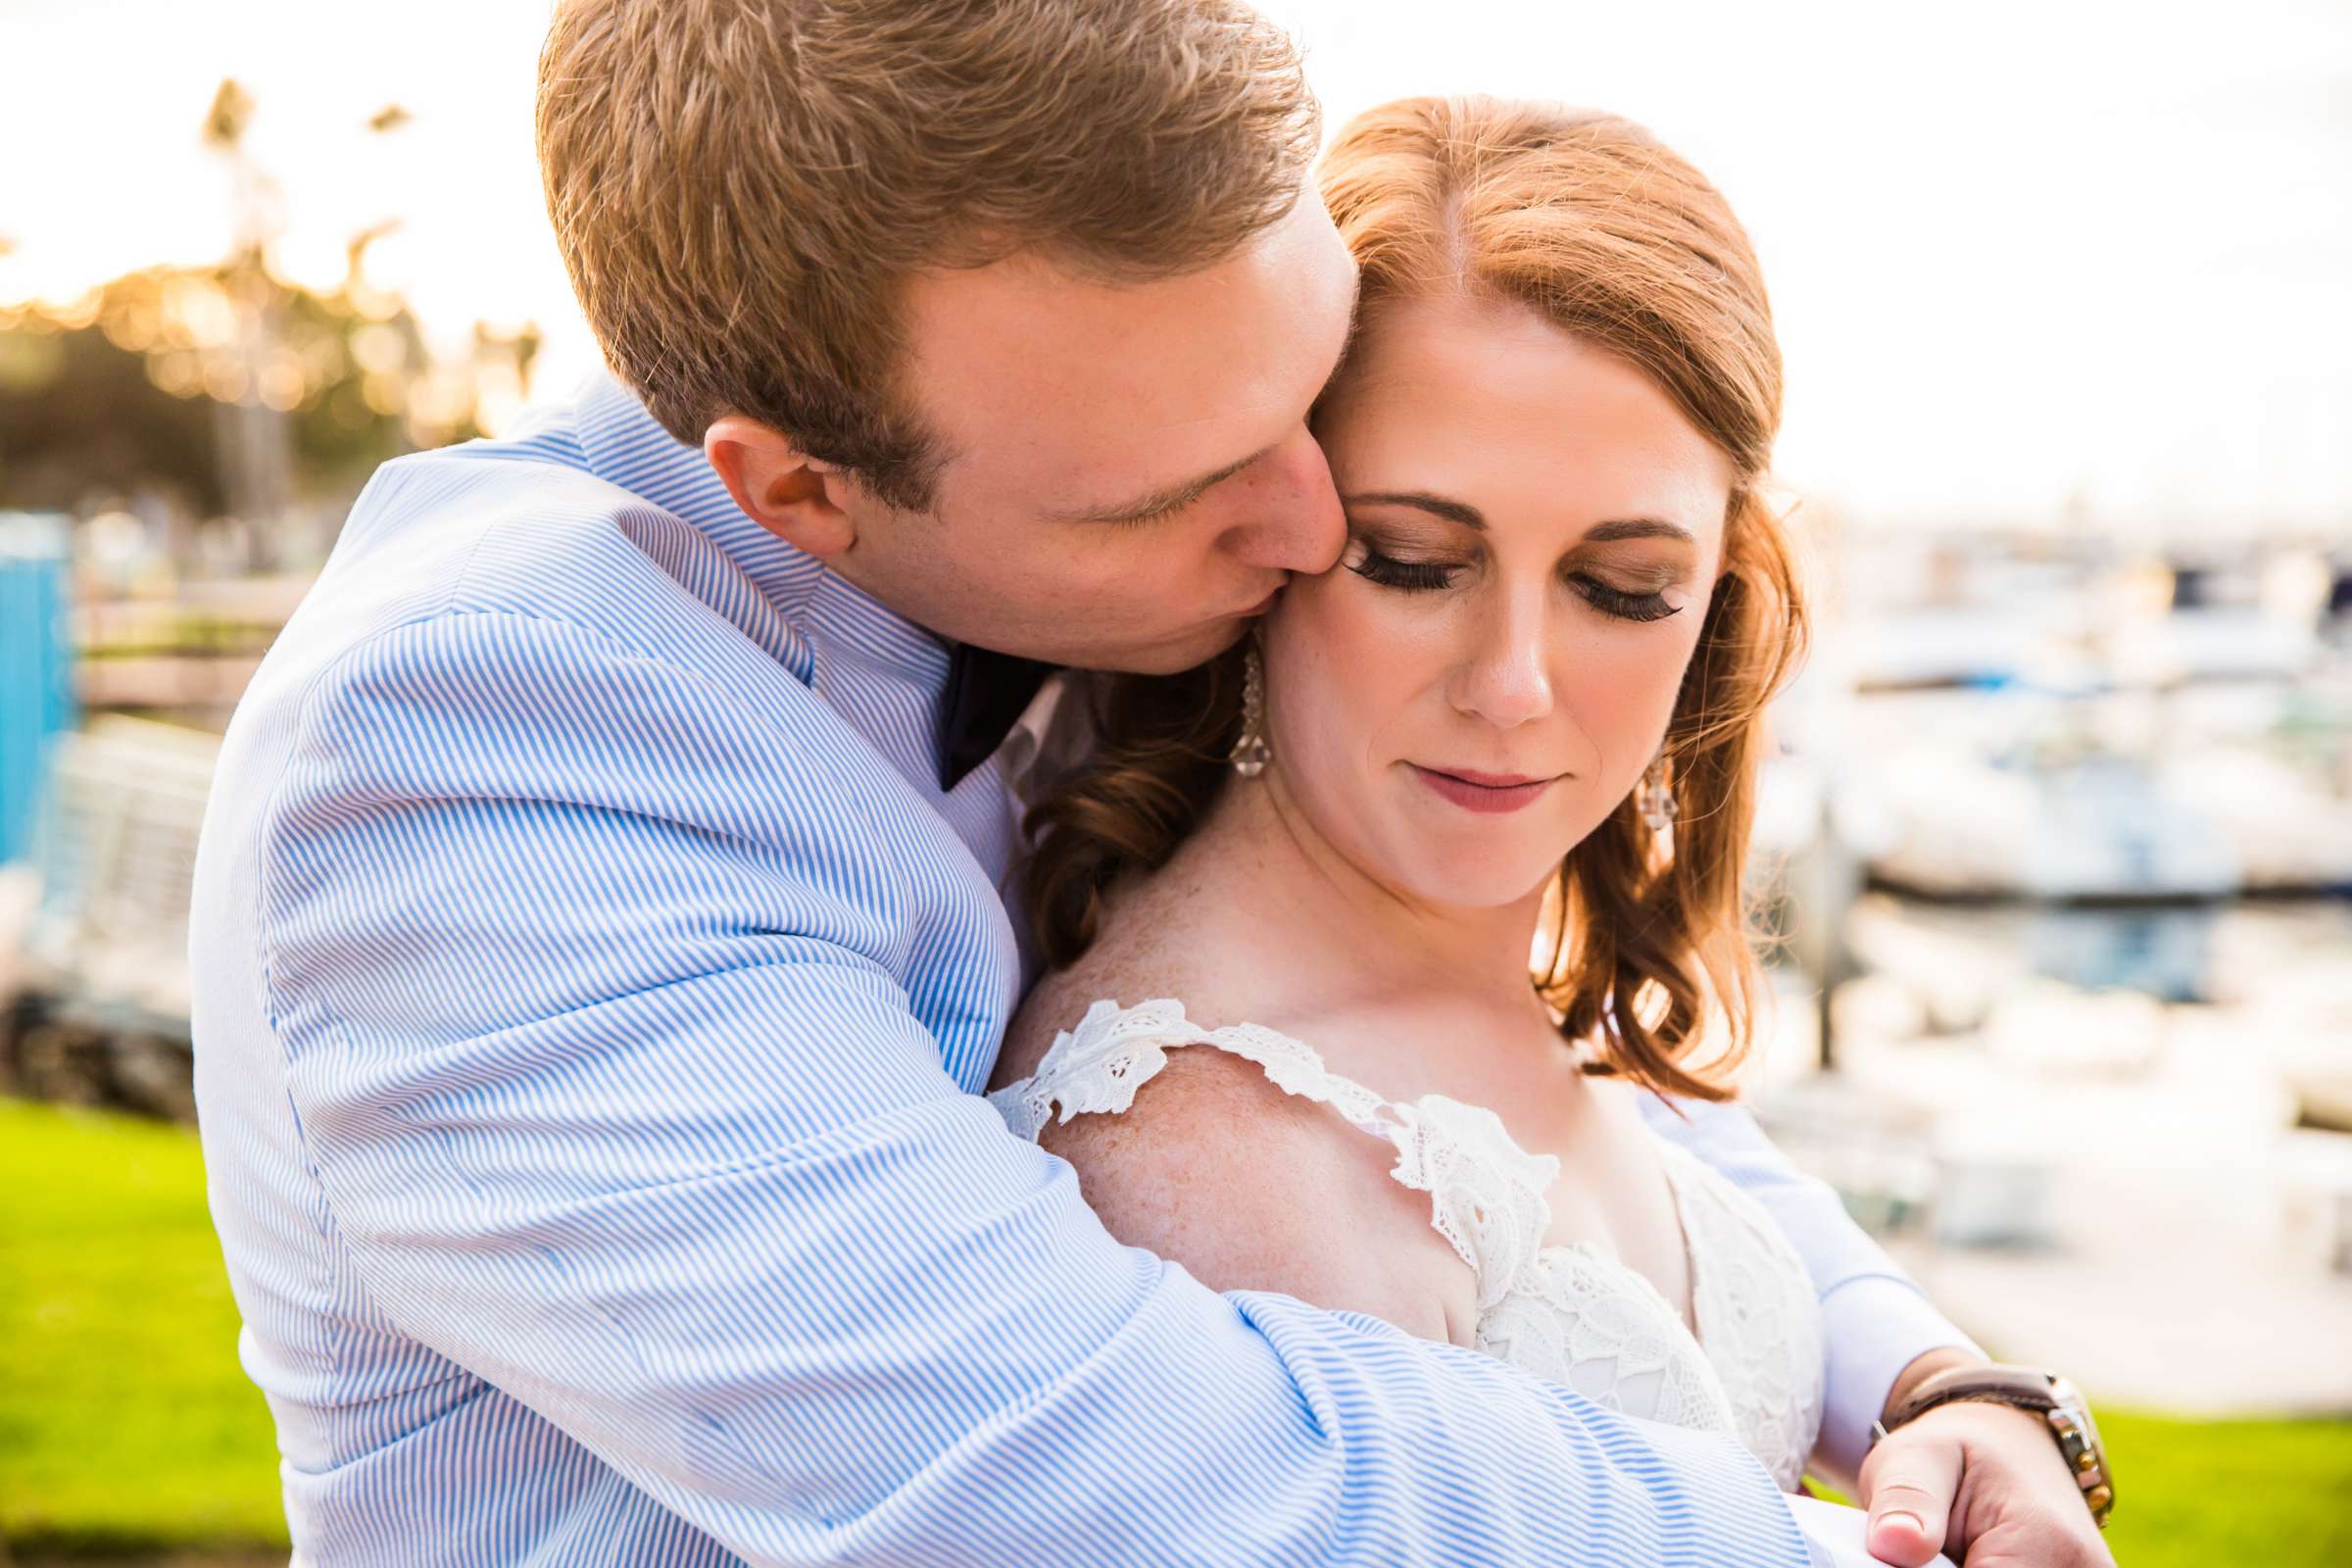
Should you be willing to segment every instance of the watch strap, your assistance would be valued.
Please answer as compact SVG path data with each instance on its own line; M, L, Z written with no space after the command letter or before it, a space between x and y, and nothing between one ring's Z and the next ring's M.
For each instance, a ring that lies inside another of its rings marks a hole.
M1872 1428L1872 1446L1897 1428L1941 1405L1958 1402L1989 1402L2013 1406L2040 1416L2045 1421L2099 1528L2105 1528L2114 1499L2113 1480L2095 1436L2069 1406L2082 1403L2070 1384L2043 1369L1985 1363L1949 1369L1924 1379L1900 1405Z
M2057 1409L2060 1402L2052 1387L2050 1375L2040 1369L1997 1364L1980 1364L1951 1368L1925 1378L1884 1423L1887 1430L1896 1429L1932 1409L1950 1402L1997 1402L2040 1413Z

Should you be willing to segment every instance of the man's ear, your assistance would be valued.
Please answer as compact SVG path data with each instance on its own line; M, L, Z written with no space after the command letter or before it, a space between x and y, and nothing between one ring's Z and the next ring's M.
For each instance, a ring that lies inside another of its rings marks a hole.
M706 428L704 454L741 510L760 525L808 555L827 560L846 552L856 540L856 522L841 506L840 469L801 451L790 437L746 416L727 414Z

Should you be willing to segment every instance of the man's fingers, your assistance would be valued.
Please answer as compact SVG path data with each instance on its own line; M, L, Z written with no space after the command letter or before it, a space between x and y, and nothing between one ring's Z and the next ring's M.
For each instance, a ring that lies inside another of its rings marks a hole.
M1938 1440L1920 1431L1907 1444L1900 1434L1884 1442L1865 1463L1861 1483L1868 1513L1865 1541L1868 1551L1898 1568L1918 1568L1942 1548L1962 1468L1962 1450L1957 1443Z

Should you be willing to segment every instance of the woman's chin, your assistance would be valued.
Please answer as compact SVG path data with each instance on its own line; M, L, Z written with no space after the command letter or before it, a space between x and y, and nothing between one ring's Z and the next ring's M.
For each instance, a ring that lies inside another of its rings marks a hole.
M1542 894L1555 872L1561 857L1541 858L1517 855L1506 858L1425 859L1397 879L1414 897L1432 906L1468 911L1513 908Z

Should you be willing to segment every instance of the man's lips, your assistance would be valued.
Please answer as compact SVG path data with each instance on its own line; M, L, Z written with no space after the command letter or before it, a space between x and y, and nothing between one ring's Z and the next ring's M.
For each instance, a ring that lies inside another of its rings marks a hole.
M1438 769L1407 762L1407 766L1418 779L1439 796L1469 810L1482 813L1497 813L1515 810L1533 803L1563 775L1540 776L1490 773L1464 768Z

